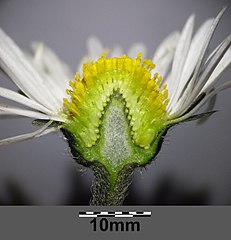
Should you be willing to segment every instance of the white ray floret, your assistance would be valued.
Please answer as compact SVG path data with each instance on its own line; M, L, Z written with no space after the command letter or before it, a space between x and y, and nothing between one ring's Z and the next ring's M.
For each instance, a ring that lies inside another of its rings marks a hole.
M24 96L23 95L8 89L0 87L0 96L5 98L22 104L33 109L49 114L53 113L52 112L42 105L38 103L32 99L29 98Z
M184 115L185 120L189 115L188 110L197 99L203 94L206 96L199 105L200 107L209 100L218 89L222 91L223 87L215 86L221 74L230 66L230 49L231 37L229 36L219 45L207 59L205 55L209 44L215 30L225 10L225 7L218 15L216 18L205 21L191 40L192 33L194 22L194 17L192 16L188 19L179 39L174 56L172 69L166 81L169 92L170 101L167 107L167 109L170 115L170 118L174 119L180 117L181 121ZM192 108L191 114L196 113ZM195 109L199 109L197 105L194 105Z
M0 146L3 145L12 144L10 143L15 143L31 139L40 137L47 134L54 132L58 130L57 128L53 127L48 128L51 123L52 122L49 122L46 124L41 128L31 133L24 134L17 136L12 137L4 139L0 141Z
M0 66L25 95L23 95L8 89L0 87L0 97L16 102L30 108L31 109L24 109L6 104L0 103L0 116L6 117L15 116L22 116L37 119L48 120L64 122L66 117L59 113L61 112L63 105L63 97L67 97L65 91L68 85L68 81L71 74L65 64L59 60L57 56L47 47L43 46L34 45L35 53L35 57L26 56L10 38L0 29ZM55 130L53 127L42 131L43 133L36 131L32 133L21 135L7 139L0 140L0 145L7 144L45 135ZM57 68L57 72L55 74L55 68Z
M91 61L95 61L99 59L101 57L102 53L106 53L108 57L120 57L125 53L123 49L120 45L116 45L110 49L111 48L105 47L104 47L101 41L95 36L90 36L87 40L86 47L87 53L81 60L79 64L77 69L81 76L83 64ZM142 56L145 57L147 52L147 50L146 46L142 43L137 42L133 44L132 44L130 48L128 49L127 54L128 56L132 58L136 58L137 54L141 52L142 52Z
M187 56L190 46L192 34L194 23L194 15L191 15L185 25L183 30L182 31L180 38L176 47L176 49L173 61L172 72L172 78L173 80L168 84L168 88L170 100L170 105L174 98L174 95L179 87L181 74L183 70L184 66Z
M145 58L147 54L147 50L145 45L142 43L134 43L128 50L127 55L132 58L136 58L139 53L142 52L142 57Z
M161 74L164 79L169 70L172 63L172 62L177 44L179 40L179 36L180 36L179 32L174 32L168 36L159 46L154 54L153 61L156 65L155 69L153 69L153 73L157 72L161 73ZM166 79L165 82L166 84Z
M46 88L42 79L39 74L33 67L22 52L10 38L0 29L0 61L1 67L14 82L27 96L53 111L57 111L60 107L60 106L55 99L53 93Z

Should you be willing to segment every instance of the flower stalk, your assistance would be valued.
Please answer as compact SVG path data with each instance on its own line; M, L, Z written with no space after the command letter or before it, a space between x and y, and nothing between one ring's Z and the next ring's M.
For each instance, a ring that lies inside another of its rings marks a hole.
M107 171L104 167L99 165L100 166L96 166L92 167L92 168L94 172L94 178L91 190L92 194L91 200L90 201L90 205L99 206L106 205L104 206L117 205L122 205L125 198L127 194L128 188L132 180L133 170L134 172L134 166L128 166L124 167L118 175L117 179L113 182L110 182L110 177Z

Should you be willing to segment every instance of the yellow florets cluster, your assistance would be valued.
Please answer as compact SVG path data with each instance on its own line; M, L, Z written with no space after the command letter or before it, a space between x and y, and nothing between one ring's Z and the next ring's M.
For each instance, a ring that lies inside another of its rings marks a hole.
M71 100L64 99L64 106L70 118L75 120L79 126L79 134L85 143L89 146L94 144L98 137L98 128L101 122L101 118L104 112L104 108L108 104L113 93L118 92L125 101L128 114L129 123L131 127L131 134L135 143L141 147L148 147L158 132L159 129L167 117L166 108L169 101L168 96L168 91L165 84L160 88L162 77L155 73L152 78L151 72L155 66L153 62L147 59L143 60L140 53L135 60L124 55L120 58L105 58L105 54L95 62L86 63L83 67L83 78L77 73L73 81L70 81L71 90L67 90Z

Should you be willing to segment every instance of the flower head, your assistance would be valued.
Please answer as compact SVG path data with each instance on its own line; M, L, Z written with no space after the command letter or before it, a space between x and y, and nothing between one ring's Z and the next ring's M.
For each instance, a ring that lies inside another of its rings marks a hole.
M138 53L141 47L145 52L145 47L139 44L135 45L128 55L123 55L120 46L111 50L103 48L100 42L94 38L89 41L90 57L85 57L80 67L81 72L73 75L63 62L48 48L40 44L33 45L35 52L34 57L23 54L13 41L1 30L0 35L0 66L19 88L23 94L0 87L0 96L17 102L30 108L30 110L0 104L0 115L14 114L46 121L45 125L35 132L1 140L0 145L6 144L41 136L57 130L61 129L67 138L73 154L80 163L94 166L99 164L105 168L109 176L110 188L116 185L120 173L127 165L145 165L155 157L159 150L164 136L169 128L179 122L196 119L202 115L195 116L196 111L220 91L231 86L231 81L219 85L218 80L221 75L231 64L230 35L206 58L206 52L210 41L217 25L225 10L224 8L216 18L205 21L193 37L194 15L190 16L181 33L175 32L165 39L156 51L152 60L142 59L142 53Z

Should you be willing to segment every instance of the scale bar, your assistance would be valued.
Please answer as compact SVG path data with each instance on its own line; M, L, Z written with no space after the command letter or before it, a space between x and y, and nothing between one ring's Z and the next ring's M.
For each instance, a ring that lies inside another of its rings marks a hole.
M106 217L124 218L141 217L151 217L151 211L139 212L132 211L130 212L104 212L106 211L98 212L87 211L85 212L79 212L79 217L82 218L89 218Z

